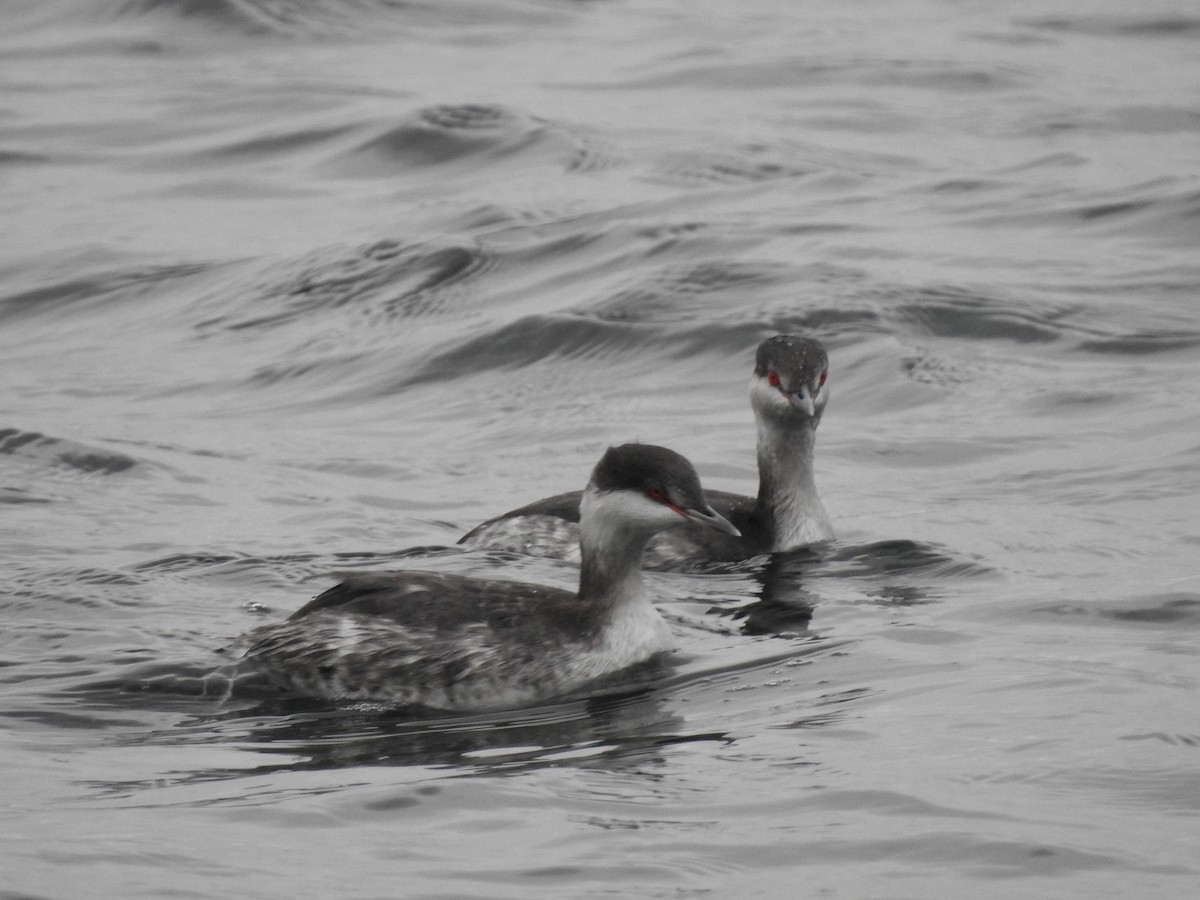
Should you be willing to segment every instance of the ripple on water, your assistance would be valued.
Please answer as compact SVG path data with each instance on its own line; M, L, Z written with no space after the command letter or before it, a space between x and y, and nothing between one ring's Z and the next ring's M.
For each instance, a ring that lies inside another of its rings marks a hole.
M1017 20L1018 24L1031 28L1055 33L1091 35L1114 38L1175 38L1194 39L1200 36L1200 18L1187 15L1164 15L1148 11L1144 13L1132 11L1124 15L1088 14L1050 16Z
M1092 618L1134 625L1178 627L1200 625L1200 594L1185 592L1172 592L1163 594L1152 594L1123 601L1086 604L1068 603L1039 607L1034 611L1059 616Z
M663 154L657 159L655 167L646 177L650 180L668 184L677 184L691 186L752 184L781 179L800 178L823 169L761 147L750 147L743 150L723 153L701 150Z
M308 321L336 311L360 321L365 328L390 321L405 320L455 312L456 289L488 269L491 259L481 245L473 243L411 244L393 240L381 240L350 250L324 250L305 259L282 264L257 273L257 284L248 295L235 287L223 286L216 312L195 325L203 336L216 331L269 330L295 322Z
M1080 350L1091 353L1133 356L1144 356L1193 349L1200 346L1200 331L1158 332L1150 331L1120 335L1107 338L1092 338L1080 341L1077 346Z
M634 284L587 306L586 315L611 321L664 323L694 321L699 313L731 316L753 314L741 301L745 296L754 296L771 289L780 289L792 284L795 273L792 267L767 261L753 261L733 259L706 259L669 264L641 271Z
M221 34L238 34L248 38L323 39L408 34L417 28L446 27L453 36L465 29L476 28L486 34L495 28L544 26L571 17L570 12L545 4L497 3L480 0L457 0L451 3L399 3L388 0L317 0L309 2L246 2L242 0L124 0L110 15L136 18L168 17L190 21Z
M113 312L113 301L141 299L160 291L169 290L173 281L185 281L208 270L208 264L180 263L165 266L103 267L90 274L26 288L0 298L0 322L8 320L29 320L39 317L52 319L59 328L74 316L86 311L111 316ZM86 266L86 261L66 260L73 270Z
M1016 89L1032 82L1033 74L1009 64L985 65L949 59L910 59L862 56L854 59L823 58L818 55L793 56L782 55L751 62L739 58L725 62L698 64L687 62L669 68L661 64L658 72L624 82L627 87L654 88L705 88L722 91L785 88L793 91L842 85L913 89L944 94L948 92L983 93Z
M1078 233L1087 236L1127 238L1145 244L1153 242L1189 247L1194 239L1195 221L1200 215L1200 194L1191 180L1180 175L1146 181L1137 181L1115 187L1066 193L1053 184L1045 186L1033 196L1022 197L1019 203L1008 203L1005 208L970 216L966 224L977 227L1004 227L1029 230L1046 229ZM1048 125L1034 123L1029 130L1035 133L1043 128L1078 128L1082 123L1069 121ZM1200 114L1198 114L1188 130L1200 133ZM1114 129L1109 123L1095 129L1106 134Z
M1040 309L1026 300L1019 303L1014 299L986 294L977 289L962 289L926 287L883 298L899 321L920 333L943 337L1009 341L1019 343L1049 343L1059 339L1064 331L1061 321L1074 311L1074 307L1045 304Z
M392 177L412 175L421 179L444 177L449 173L472 176L487 171L489 179L502 177L506 168L552 165L560 171L589 171L607 165L608 152L575 129L504 106L489 104L444 104L419 109L397 124L385 123L348 150L339 153L321 167L328 173L345 177Z
M46 465L83 474L111 475L127 471L138 464L135 458L122 453L92 447L66 439L48 436L38 432L31 432L13 428L0 428L0 456L14 456L36 464Z

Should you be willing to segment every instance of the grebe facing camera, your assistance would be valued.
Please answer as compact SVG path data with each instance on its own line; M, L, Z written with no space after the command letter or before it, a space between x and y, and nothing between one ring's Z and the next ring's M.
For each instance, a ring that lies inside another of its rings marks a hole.
M581 571L578 593L540 585L416 571L355 574L315 598L284 621L253 630L241 668L265 674L274 685L290 693L331 699L364 700L464 712L526 705L572 691L602 677L647 660L672 647L668 627L646 593L641 569L644 547L654 534L691 521L734 536L738 530L709 506L694 468L683 456L662 447L632 443L608 449L594 469L580 504Z

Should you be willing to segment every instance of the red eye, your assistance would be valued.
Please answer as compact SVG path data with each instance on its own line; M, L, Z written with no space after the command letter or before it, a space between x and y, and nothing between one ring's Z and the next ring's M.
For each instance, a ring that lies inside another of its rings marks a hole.
M827 377L827 371L823 371L820 376L818 386L822 386L826 383Z
M767 379L769 384L774 387L779 387L781 383L778 373L774 370L769 370L767 374Z
M655 486L645 488L645 495L650 499L656 502L665 502L667 498L665 492L662 488Z

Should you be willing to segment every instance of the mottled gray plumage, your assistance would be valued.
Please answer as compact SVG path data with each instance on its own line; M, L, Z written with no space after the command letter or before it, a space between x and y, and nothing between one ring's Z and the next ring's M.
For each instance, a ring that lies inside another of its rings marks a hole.
M757 453L760 483L756 498L717 490L706 493L712 507L741 531L738 537L688 525L653 537L645 554L645 565L651 568L679 568L706 562L741 560L765 553L796 548L832 538L833 529L816 489L813 473L814 436L829 397L827 353L818 340L797 335L776 335L758 345L750 394L758 431ZM462 537L458 543L471 549L505 550L562 559L577 559L580 491L545 498L482 523Z
M596 467L582 500L582 565L578 593L539 585L416 571L356 574L309 602L285 621L254 630L242 666L264 674L284 690L309 696L369 700L460 710L518 706L571 691L596 679L648 659L671 646L666 625L646 595L641 574L642 551L652 534L690 520L717 530L735 531L732 526L709 508L695 471L684 457L663 448L630 443L608 450Z

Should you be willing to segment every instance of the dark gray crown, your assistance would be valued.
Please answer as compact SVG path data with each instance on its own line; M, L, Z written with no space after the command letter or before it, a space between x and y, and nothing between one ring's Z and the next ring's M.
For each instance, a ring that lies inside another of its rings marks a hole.
M797 335L777 335L763 341L757 349L755 375L765 378L769 370L776 370L785 388L795 390L804 384L810 384L828 369L828 355L821 343L814 339Z
M707 504L697 473L691 463L679 453L660 446L636 443L629 443L609 448L593 470L592 483L599 491L629 490L644 493L654 488L661 489L672 502L685 508L704 509Z

